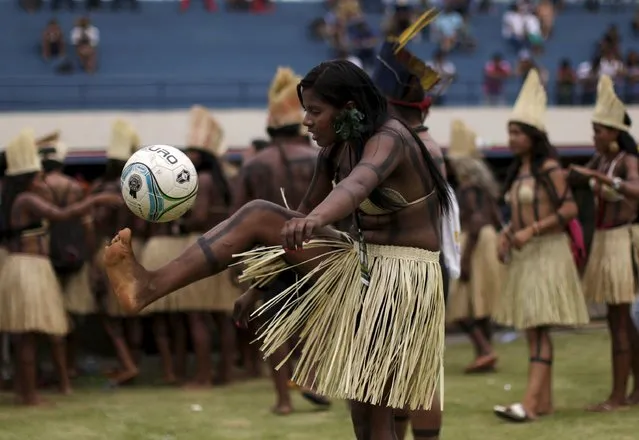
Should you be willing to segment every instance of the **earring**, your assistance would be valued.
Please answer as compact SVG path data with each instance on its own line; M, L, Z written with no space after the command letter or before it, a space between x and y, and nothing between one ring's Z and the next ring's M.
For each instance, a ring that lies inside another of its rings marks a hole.
M619 150L619 145L616 141L612 141L609 146L609 150L613 153L617 153Z

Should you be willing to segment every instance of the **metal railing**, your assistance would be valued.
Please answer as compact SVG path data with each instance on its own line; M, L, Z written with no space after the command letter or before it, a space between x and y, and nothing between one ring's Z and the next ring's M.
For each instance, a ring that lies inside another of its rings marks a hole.
M244 79L227 80L120 77L92 77L79 79L75 77L0 77L0 111L22 111L88 109L166 109L187 107L195 103L218 108L240 108L265 107L269 82ZM490 105L483 94L483 84L479 81L456 81L445 92L440 105L464 106ZM513 103L521 86L521 80L512 79L506 82L501 99L493 100L495 104L508 105ZM571 102L575 105L592 105L592 101L583 102L578 94L578 88L575 88L575 95ZM550 104L556 104L554 86L549 86L549 100Z

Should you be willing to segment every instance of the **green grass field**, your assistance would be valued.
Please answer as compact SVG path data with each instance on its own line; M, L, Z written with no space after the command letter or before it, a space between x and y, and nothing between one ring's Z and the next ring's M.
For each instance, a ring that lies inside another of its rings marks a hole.
M55 403L52 407L30 409L10 406L11 395L5 394L0 398L0 440L140 440L261 439L265 440L298 439L353 439L345 402L335 402L331 410L319 412L299 397L294 396L297 412L287 417L272 416L269 411L273 398L270 381L263 379L205 391L186 391L164 387L137 386L110 392L102 390L96 383L83 386L78 384L74 395L67 397L45 394L46 398ZM555 338L556 368L554 385L557 414L531 424L519 425L505 424L492 414L493 404L516 402L522 394L526 379L526 350L522 340L497 347L501 357L498 374L466 377L461 372L470 359L470 347L466 344L451 344L447 351L444 427L442 439L467 440L557 440L634 440L639 438L639 407L608 414L592 414L584 411L582 407L605 397L609 391L610 377L608 336L602 331L591 331L578 334L557 334ZM193 404L201 405L202 411L192 411Z

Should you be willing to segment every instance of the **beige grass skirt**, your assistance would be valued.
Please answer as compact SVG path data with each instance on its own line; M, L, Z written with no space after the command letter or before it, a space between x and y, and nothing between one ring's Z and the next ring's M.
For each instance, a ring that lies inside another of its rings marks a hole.
M109 282L106 273L102 270L101 276L103 276L108 290L105 303L106 307L106 314L111 317L118 318L130 317L133 315L122 309L116 297L111 290ZM135 256L139 259L145 246L144 240L137 238L133 238L131 244ZM96 256L95 263L99 268L103 268L104 264L103 260L105 251L107 244L106 240ZM147 313L146 309L139 312L132 316L143 315Z
M241 295L242 291L238 286L234 285L232 278L232 273L229 269L216 275L205 278L186 287L183 292L176 298L177 310L186 312L191 311L203 311L232 312L235 300ZM201 234L193 234L188 237L187 244L192 245L200 238Z
M594 235L589 258L583 278L584 294L587 301L595 303L618 304L625 304L634 302L636 285L633 270L633 249L630 225L616 228L601 230L596 230Z
M139 259L140 263L148 270L157 270L182 254L186 247L187 241L185 236L154 236L149 239L141 252ZM142 310L147 313L159 313L177 311L178 309L179 296L186 292L186 288L182 288L154 302Z
M6 260L9 255L9 252L6 247L0 246L0 272Z
M541 326L574 326L585 325L590 321L577 270L570 248L569 239L565 233L559 233L534 238L524 246L522 250L512 250L511 260L507 266L504 286L495 306L494 319L497 323L519 329L526 329Z
M500 293L505 272L505 268L499 261L497 255L497 242L498 234L493 226L488 225L481 228L476 246L471 257L471 263L470 278L468 282L463 282L459 280L453 280L451 284L451 291L448 302L446 318L448 322L453 322L468 318L479 319L490 317L493 311L494 302ZM461 238L462 252L467 241L467 234L463 233Z
M0 332L18 333L35 332L53 335L66 335L69 331L69 323L60 286L55 273L48 257L15 253L8 256L0 274Z
M65 307L68 312L75 315L88 315L96 313L98 309L96 300L91 288L90 279L90 264L85 264L79 271L66 277L61 278L60 282L63 292Z
M398 408L430 408L434 394L443 380L444 328L444 302L439 253L416 248L374 245L367 245L370 282L368 288L362 284L357 244L344 235L343 240L313 240L304 247L327 249L317 267L256 311L257 316L272 307L279 311L257 332L264 354L268 356L300 330L302 353L293 375L295 383L312 384L317 392L331 398L346 399ZM269 282L288 266L282 258L284 251L279 246L256 249L238 256L246 266L240 280L252 280L259 285ZM314 282L301 297L296 295L297 289L313 278Z

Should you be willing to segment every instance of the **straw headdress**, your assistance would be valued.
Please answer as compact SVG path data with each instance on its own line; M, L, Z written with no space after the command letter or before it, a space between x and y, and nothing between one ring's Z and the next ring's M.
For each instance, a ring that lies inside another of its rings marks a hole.
M268 94L269 101L267 127L273 129L277 129L293 125L301 125L304 117L302 109L297 93L297 86L302 79L294 73L292 69L284 67L279 67L271 84Z
M528 74L513 108L509 121L512 122L522 123L533 127L543 132L546 132L545 123L545 116L547 100L547 95L539 76L537 69L531 69Z
M107 159L110 159L122 161L127 161L133 152L138 140L137 134L133 128L126 120L118 119L113 123L112 128L111 142L107 151Z
M199 105L195 105L190 109L189 116L189 132L187 138L187 148L199 150L220 157L226 152L226 146L223 142L224 133L221 127L215 118L210 113L207 109Z
M597 90L597 98L594 113L592 117L592 122L623 131L629 131L630 127L624 123L626 113L626 109L623 103L617 96L614 90L614 86L610 77L606 75L602 75L599 79Z
M448 157L452 158L469 157L481 157L481 154L477 148L476 141L476 133L469 128L459 119L454 119L451 124L451 128L450 141L448 149Z
M44 160L52 160L63 164L68 152L68 146L60 140L61 133L59 129L53 132L41 137L36 140L36 144L39 150L41 158Z
M6 155L7 169L4 175L13 176L41 171L42 167L37 147L33 130L29 129L25 129L14 139L8 145L5 154Z

